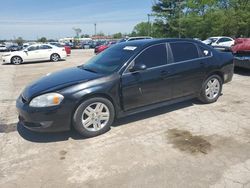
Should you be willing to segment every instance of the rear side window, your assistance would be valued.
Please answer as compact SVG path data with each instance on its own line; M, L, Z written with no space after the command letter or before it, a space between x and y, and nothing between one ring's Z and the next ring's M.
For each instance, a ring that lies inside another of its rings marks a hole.
M52 47L47 45L42 45L41 44L40 49L52 49Z
M202 58L203 57L207 57L212 56L212 54L211 50L202 46L199 46L201 53Z
M170 43L170 45L172 52L174 60L174 62L179 62L199 58L199 56L197 48L195 44L186 42L178 42L174 43Z
M152 46L147 49L144 51L136 58L135 63L141 63L146 65L148 69L149 68L155 67L159 66L164 65L167 63L167 55L166 46L165 44L162 44L158 45Z
M224 42L228 42L233 41L229 38L222 38L218 40L219 43Z

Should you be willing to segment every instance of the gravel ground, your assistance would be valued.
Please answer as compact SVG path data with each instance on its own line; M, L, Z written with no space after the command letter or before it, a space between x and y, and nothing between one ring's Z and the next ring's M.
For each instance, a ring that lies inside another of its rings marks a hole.
M89 139L84 139L73 131L62 133L44 134L30 132L18 124L15 106L15 100L25 86L32 81L50 72L82 64L93 55L93 50L73 50L71 56L65 61L56 63L48 62L23 64L19 66L9 65L0 65L1 72L0 79L0 187L54 187L100 187L104 188L117 187L141 187L145 188L180 187L190 188L203 187L250 187L250 71L242 70L237 70L232 82L224 86L223 93L217 103L206 105L200 104L197 100L193 100L124 118L117 121L110 131L103 135Z

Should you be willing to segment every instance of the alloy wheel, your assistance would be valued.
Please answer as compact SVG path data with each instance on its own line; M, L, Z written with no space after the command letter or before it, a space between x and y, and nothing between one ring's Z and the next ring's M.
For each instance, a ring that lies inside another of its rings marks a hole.
M82 115L82 123L85 129L89 130L87 131L95 132L100 130L106 126L110 118L110 113L108 107L104 104L100 102L95 102L97 103L93 103L86 107Z
M13 57L12 62L13 64L17 65L22 63L22 59L19 57Z
M221 85L220 84L219 80L217 78L214 78L210 79L207 83L205 92L208 99L212 100L216 98L219 94Z

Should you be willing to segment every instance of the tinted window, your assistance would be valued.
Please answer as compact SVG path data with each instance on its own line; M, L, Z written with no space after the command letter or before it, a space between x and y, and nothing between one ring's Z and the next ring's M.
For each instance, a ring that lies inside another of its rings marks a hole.
M28 51L32 51L37 50L40 48L37 46L32 46L28 48Z
M52 47L47 45L42 45L41 44L40 49L52 49Z
M175 63L176 62L184 61L194 59L199 57L196 45L195 45L192 43L183 42L179 42L177 43L170 43L170 45L172 52Z
M167 63L167 55L166 46L165 44L161 44L159 45L153 46L149 48L144 51L136 58L135 63L141 63L146 65L148 69L149 68L164 65Z
M201 55L204 57L208 57L212 55L212 54L211 50L202 46L199 46L199 47L201 51Z
M221 38L221 40L220 38L218 42L222 43L220 42L226 42L233 41L231 39L227 38Z

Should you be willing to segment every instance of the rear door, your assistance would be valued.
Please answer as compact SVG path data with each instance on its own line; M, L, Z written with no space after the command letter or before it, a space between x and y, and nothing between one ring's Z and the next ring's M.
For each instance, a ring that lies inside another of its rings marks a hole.
M52 47L48 45L44 45L46 44L42 45L41 44L39 52L42 59L45 60L49 60L52 53Z
M172 42L168 44L171 52L171 62L170 60L169 65L171 68L171 72L175 79L173 79L173 98L176 98L191 95L196 93L200 91L204 77L205 73L205 63L202 57L200 57L198 47L195 43L189 42Z
M122 95L124 107L125 111L126 110L156 103L167 100L171 98L171 91L172 89L171 82L168 78L168 74L167 57L167 50L165 42L164 44L159 44L151 46L146 49L139 55L134 60L127 69L122 76ZM135 72L129 72L129 69L134 66L137 62L138 63L146 65L146 70Z

